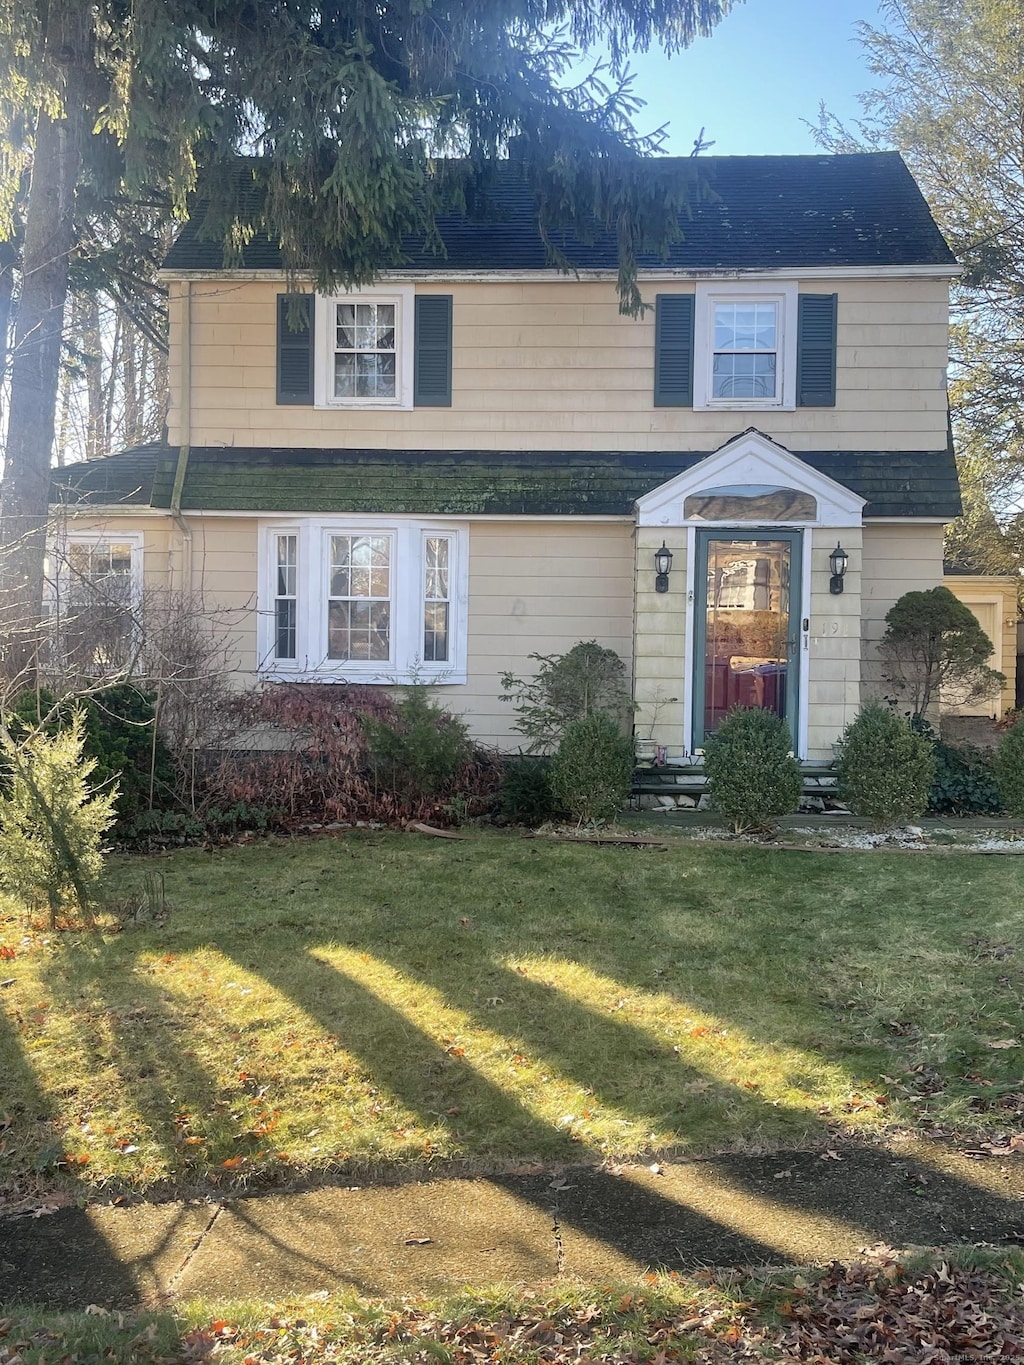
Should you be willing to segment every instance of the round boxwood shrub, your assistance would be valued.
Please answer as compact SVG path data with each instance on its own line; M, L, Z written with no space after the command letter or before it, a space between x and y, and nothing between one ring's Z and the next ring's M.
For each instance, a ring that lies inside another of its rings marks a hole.
M927 807L936 768L932 742L891 709L877 700L866 704L846 729L840 742L837 764L838 793L855 814L869 818L876 829L889 828L920 816Z
M535 828L549 820L555 813L555 803L551 788L551 758L542 756L521 754L506 758L501 791L501 816L508 822Z
M620 811L630 792L633 766L633 745L616 723L603 713L595 713L568 726L551 764L551 790L557 807L575 817L580 824L611 819Z
M704 767L712 808L729 819L736 834L747 832L769 832L775 828L778 818L796 810L800 799L802 780L799 765L792 753L792 739L787 725L771 711L738 707L731 710L715 731L705 742Z
M1005 734L1000 742L995 757L995 775L1002 803L1007 813L1016 818L1024 818L1024 721L1018 720Z

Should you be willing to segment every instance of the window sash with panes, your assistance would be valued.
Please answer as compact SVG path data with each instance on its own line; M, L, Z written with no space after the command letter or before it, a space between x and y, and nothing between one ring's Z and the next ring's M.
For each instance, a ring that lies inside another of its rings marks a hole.
M298 561L298 537L293 534L283 534L276 537L276 577L274 606L275 640L274 658L293 661L297 656Z
M451 608L451 537L427 535L424 539L424 564L425 570L423 638L423 662L428 663L449 662L449 639Z
M714 307L714 350L712 364L712 398L737 401L775 400L778 396L779 306L775 301L736 300L716 303Z
M335 305L333 392L334 399L394 399L397 395L397 347L396 304L380 302L340 302Z
M329 585L327 611L327 659L386 662L391 659L391 578L392 540L388 535L334 534L329 536Z

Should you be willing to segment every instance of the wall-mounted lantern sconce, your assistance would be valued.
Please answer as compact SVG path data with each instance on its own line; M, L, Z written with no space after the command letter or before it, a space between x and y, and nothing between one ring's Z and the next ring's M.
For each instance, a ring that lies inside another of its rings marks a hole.
M830 593L834 595L842 594L844 589L844 578L850 557L838 542L836 548L830 553L829 560L831 574L830 585Z
M659 593L667 593L669 586L669 577L673 556L663 540L662 547L655 552L654 556L656 571L655 590Z

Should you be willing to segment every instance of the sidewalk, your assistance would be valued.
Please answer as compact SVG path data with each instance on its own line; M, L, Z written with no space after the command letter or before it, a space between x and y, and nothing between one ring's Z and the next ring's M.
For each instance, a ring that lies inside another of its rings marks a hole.
M892 1245L1024 1242L1024 1154L991 1155L977 1161L921 1142L889 1147L846 1146L829 1153L779 1153L769 1156L725 1156L662 1167L585 1168L358 1188L323 1187L301 1192L258 1194L195 1202L61 1210L51 1215L0 1222L0 1303L33 1302L52 1307L131 1307L203 1296L275 1298L350 1287L369 1297L439 1292L470 1284L547 1281L563 1276L602 1281L629 1278L651 1267L684 1271L702 1265L819 1263L855 1257L860 1248L882 1242Z

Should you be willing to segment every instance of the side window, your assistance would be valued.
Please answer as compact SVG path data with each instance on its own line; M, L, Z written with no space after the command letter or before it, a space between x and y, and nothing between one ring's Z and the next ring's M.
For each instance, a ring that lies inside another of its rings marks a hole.
M128 667L139 643L139 611L141 604L142 541L139 535L117 537L73 533L63 538L49 553L49 611L52 644L59 666L88 672L111 673Z

